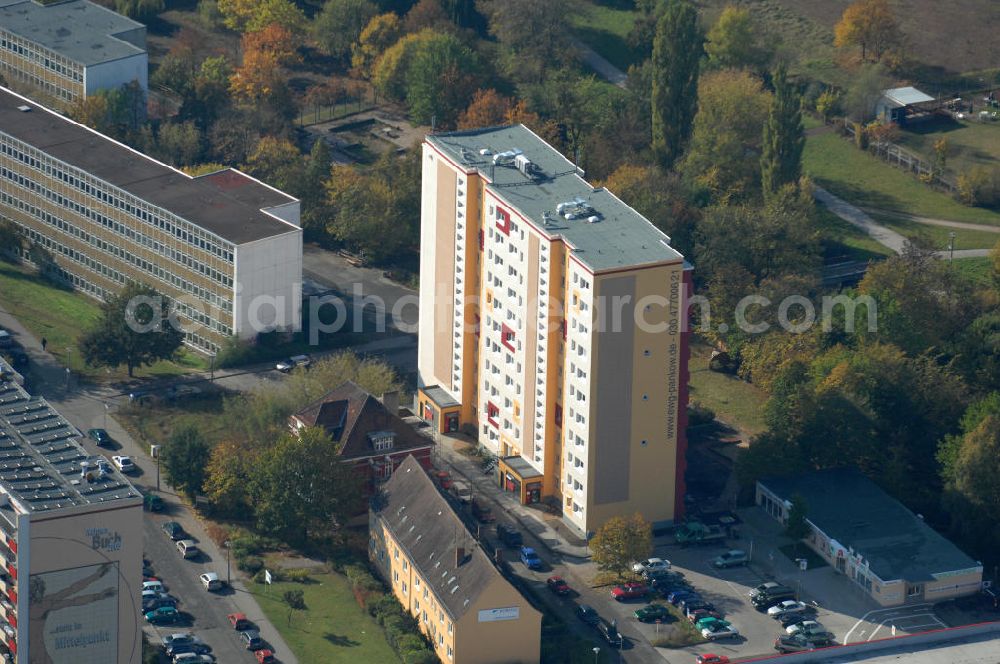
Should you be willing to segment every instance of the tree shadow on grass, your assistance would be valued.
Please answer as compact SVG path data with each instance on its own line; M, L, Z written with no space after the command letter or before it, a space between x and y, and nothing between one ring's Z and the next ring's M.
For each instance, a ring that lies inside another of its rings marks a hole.
M347 647L355 647L361 644L347 636L338 635L331 633L326 633L323 638L334 646Z

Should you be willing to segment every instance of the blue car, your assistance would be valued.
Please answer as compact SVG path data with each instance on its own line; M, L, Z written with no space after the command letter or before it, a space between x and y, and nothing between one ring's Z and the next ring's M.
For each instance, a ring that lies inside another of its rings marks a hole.
M693 597L698 597L698 594L687 590L680 590L670 593L667 597L667 601L676 606L682 600Z
M542 562L533 548L525 546L522 546L520 550L520 558L523 564L530 569L535 570L541 569L542 565Z

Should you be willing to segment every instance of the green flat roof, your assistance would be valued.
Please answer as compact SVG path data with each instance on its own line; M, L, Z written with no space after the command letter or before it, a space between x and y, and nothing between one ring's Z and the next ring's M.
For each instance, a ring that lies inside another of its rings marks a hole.
M920 518L854 469L834 469L785 477L760 479L758 483L780 498L790 501L793 495L800 494L806 503L806 518L821 531L845 547L851 547L868 562L869 567L882 581L905 580L909 582L931 581L936 574L981 568L981 564L975 561L930 527Z
M43 6L30 0L0 0L0 27L14 34L37 43L76 62L89 66L146 52L141 48L114 35L146 27L142 24L87 0L72 0Z
M514 125L466 131L431 134L426 140L462 168L478 171L487 181L490 191L509 204L550 238L561 237L573 251L574 256L595 272L656 263L681 262L684 256L669 245L670 239L647 219L604 188L595 188L583 179L582 174L568 159L523 125ZM585 218L569 220L558 214L557 205L576 200L581 199L600 219L592 224ZM513 162L503 165L493 165L494 154L517 150L538 169L530 176L519 170Z

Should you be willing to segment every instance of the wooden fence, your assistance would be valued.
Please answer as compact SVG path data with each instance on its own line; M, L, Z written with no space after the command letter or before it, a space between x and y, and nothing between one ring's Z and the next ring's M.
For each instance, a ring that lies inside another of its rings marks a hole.
M935 174L932 163L923 158L919 155L889 141L878 141L872 140L868 146L868 151L872 154L897 167L917 175L921 180L942 188L953 194L957 186L951 179L939 174ZM853 140L855 137L856 129L854 124L845 120L843 126L848 136Z

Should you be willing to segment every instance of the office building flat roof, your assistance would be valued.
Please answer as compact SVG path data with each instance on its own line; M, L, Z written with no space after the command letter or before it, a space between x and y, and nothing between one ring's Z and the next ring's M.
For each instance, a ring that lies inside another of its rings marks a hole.
M585 181L573 163L523 125L507 126L428 135L427 141L461 168L478 171L489 183L491 191L509 204L550 238L562 236L576 258L595 272L659 263L680 262L683 256L669 244L670 239L647 219L604 188L595 188ZM556 210L559 204L578 202L572 207L588 210L580 218L568 220ZM533 164L533 174L529 175L519 169L510 151L516 151ZM494 165L494 155L508 153L502 165ZM587 220L591 217L598 217L593 223Z
M4 360L0 358L0 485L29 512L44 512L80 506L103 504L130 499L139 499L140 493L102 457L91 457L79 443L80 432L42 398L32 396L14 380L15 372Z
M88 66L143 53L143 49L114 35L146 27L142 24L87 0L73 0L46 5L30 0L0 0L0 27L12 33L41 45L74 61Z
M298 200L232 169L194 178L125 146L85 126L47 109L5 88L0 88L0 131L26 143L62 161L182 218L234 244L242 244L299 230L297 226L262 211L266 208L294 202ZM26 107L32 109L26 113L18 107Z
M785 477L761 479L759 483L780 498L790 501L795 494L801 495L806 504L806 518L819 529L845 547L851 547L867 560L869 568L884 581L903 580L911 582L928 581L943 573L970 570L982 567L904 506L854 469L835 469Z

